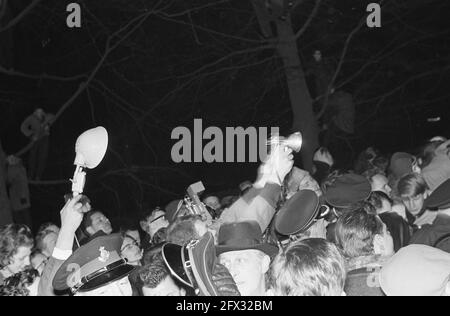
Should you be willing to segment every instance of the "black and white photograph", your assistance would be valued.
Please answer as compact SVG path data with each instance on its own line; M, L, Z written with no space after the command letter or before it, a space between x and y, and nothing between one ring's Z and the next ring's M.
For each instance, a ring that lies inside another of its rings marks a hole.
M277 311L300 302L292 298L281 304L276 297L450 296L450 0L0 0L0 296L125 296L172 297L163 312L172 312Z

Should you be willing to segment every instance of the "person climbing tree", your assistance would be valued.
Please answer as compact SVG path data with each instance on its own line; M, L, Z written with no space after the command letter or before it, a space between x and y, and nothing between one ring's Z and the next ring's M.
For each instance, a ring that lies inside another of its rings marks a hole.
M30 151L28 172L30 180L39 180L41 179L45 169L49 146L50 126L56 117L52 114L45 113L43 109L39 108L34 111L34 113L26 118L21 127L21 131L25 136L30 138L34 143Z

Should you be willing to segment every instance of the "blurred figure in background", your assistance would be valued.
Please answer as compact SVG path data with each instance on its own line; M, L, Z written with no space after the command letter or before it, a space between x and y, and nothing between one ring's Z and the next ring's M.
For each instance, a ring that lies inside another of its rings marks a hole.
M8 195L6 183L7 175L7 157L2 147L1 140L0 141L0 228L13 222L10 203Z
M28 185L27 172L22 163L22 160L14 156L8 156L7 161L7 182L9 195L14 222L17 224L21 224L26 225L31 228L32 226L32 219L30 209L31 205L30 198L30 194Z
M52 114L45 113L43 109L39 108L34 111L34 113L25 119L21 126L21 132L34 143L29 156L29 166L28 170L30 179L35 180L40 180L45 170L49 147L49 143L50 127L56 117Z

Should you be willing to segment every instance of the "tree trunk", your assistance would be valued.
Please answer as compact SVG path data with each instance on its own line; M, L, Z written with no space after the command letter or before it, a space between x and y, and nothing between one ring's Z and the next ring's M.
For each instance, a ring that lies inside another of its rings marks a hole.
M290 16L285 20L278 19L276 22L279 42L277 48L279 54L283 61L289 92L293 116L293 131L299 131L303 133L304 143L301 153L304 169L310 172L313 170L313 156L315 151L319 146L319 139L317 122L313 110L312 99L307 86L305 76L299 56L296 38L292 26Z

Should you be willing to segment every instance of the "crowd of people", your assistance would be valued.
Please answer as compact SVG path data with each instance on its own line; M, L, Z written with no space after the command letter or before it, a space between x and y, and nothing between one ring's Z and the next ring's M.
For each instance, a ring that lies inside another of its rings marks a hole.
M217 293L222 296L404 296L450 296L450 142L441 136L428 141L418 153L396 153L386 157L372 147L360 154L352 170L336 170L331 152L323 148L318 150L314 158L315 170L310 173L294 166L292 150L281 144L273 148L267 160L262 163L255 181L243 183L238 187L239 194L222 198L211 194L202 197L204 213L192 211L181 197L165 206L149 210L136 222L124 223L115 229L105 212L94 208L80 196L73 197L61 209L61 224L45 223L34 236L25 224L11 224L0 228L0 296L199 296L198 288L192 285L192 278L169 263L165 249L169 245L193 245L206 236L214 236L214 258L210 276Z

